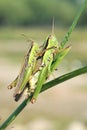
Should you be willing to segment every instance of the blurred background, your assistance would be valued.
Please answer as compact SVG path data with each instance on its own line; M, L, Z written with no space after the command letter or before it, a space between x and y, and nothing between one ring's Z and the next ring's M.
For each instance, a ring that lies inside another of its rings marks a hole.
M26 53L30 45L29 41L27 40L32 39L39 44L42 44L45 40L47 36L51 33L52 27L52 22L53 16L55 21L55 27L54 31L57 38L60 43L66 33L78 11L84 1L84 0L44 0L14 0L16 1L8 0L0 0L0 124L2 124L9 115L16 109L19 104L24 100L24 96L20 101L16 103L13 98L13 94L14 90L8 90L7 87L15 78L18 74L20 70L21 64ZM37 130L35 129L42 130L87 130L87 73L78 77L74 78L59 85L39 95L39 97L37 101L34 105L30 104L23 110L20 114L10 125L6 130L30 130L28 129ZM51 80L61 75L81 67L87 65L87 8L86 8L80 19L76 28L73 32L67 45L72 44L72 49L66 57L58 68L58 70L55 74L50 77ZM25 36L24 38L23 33Z

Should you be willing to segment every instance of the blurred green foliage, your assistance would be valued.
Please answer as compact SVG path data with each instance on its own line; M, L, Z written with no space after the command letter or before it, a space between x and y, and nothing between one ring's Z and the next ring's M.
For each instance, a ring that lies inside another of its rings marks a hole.
M83 0L79 1L81 0L50 0L17 0L11 1L13 0L0 0L0 24L1 26L8 25L26 26L29 25L49 25L53 22L52 21L53 16L55 20L58 25L65 26L70 25L72 23L73 19L82 3L83 3ZM86 10L82 17L80 21L79 25L87 25L87 12Z

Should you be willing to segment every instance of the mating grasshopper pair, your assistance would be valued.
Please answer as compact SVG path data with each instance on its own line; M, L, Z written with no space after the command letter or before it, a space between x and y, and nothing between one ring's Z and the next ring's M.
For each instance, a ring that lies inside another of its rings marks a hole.
M27 97L31 95L32 95L32 97L31 102L33 103L35 102L42 87L42 86L47 79L50 75L58 66L65 56L69 51L71 47L69 46L65 48L66 47L64 47L68 40L70 36L78 21L78 20L82 13L84 9L87 4L87 0L85 0L85 1L81 9L80 9L67 33L66 34L60 45L54 35L49 35L47 39L42 46L38 47L40 46L36 43L32 41L32 45L25 58L23 66L18 76L8 87L10 89L14 87L16 87L14 94L15 101L18 101L24 92L25 90L26 92Z
M52 72L57 68L59 64L68 52L70 49L70 47L63 48L60 43L60 45L59 45L57 40L55 36L53 35L49 35L47 39L42 46L38 47L40 46L36 43L32 41L32 43L31 47L28 52L25 58L24 63L20 72L17 78L10 84L8 88L10 89L14 87L16 87L14 94L15 101L18 101L24 92L25 90L26 92L26 97L33 95L31 101L33 103L35 102L40 91L42 87L42 86Z

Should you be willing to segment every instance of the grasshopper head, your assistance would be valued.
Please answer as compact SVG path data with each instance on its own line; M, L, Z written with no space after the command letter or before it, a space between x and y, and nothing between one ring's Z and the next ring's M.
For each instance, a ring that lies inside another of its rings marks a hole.
M55 36L55 35L50 34L47 38L47 40L45 41L43 49L44 49L44 50L53 46L54 47L58 47L59 45L56 37Z

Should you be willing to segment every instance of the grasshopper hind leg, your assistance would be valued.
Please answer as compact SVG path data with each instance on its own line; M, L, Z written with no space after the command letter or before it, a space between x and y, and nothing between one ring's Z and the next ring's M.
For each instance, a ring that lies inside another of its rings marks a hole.
M18 79L18 75L13 82L6 88L11 89L15 87L16 87Z
M29 93L28 93L30 86L28 82L25 87L21 93L18 93L12 96L14 96L14 99L16 102L19 101L19 100L25 92L26 90L26 95L25 93L26 97L26 100L29 96Z

